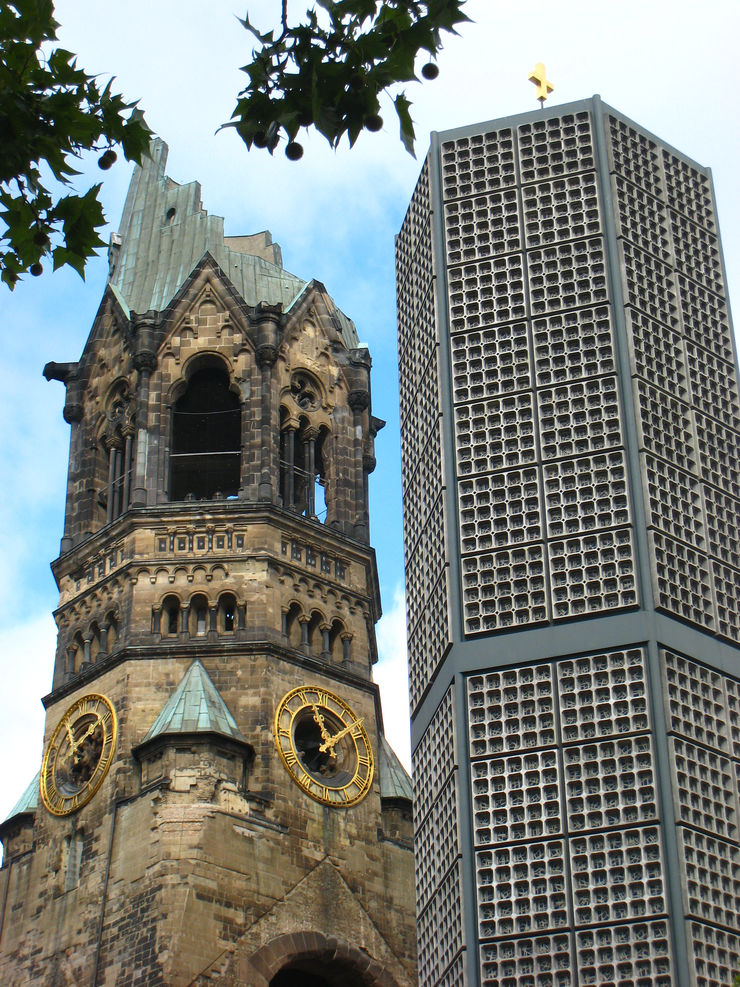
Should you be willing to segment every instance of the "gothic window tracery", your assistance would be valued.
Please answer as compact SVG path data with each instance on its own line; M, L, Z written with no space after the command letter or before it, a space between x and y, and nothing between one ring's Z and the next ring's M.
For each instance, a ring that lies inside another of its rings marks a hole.
M169 495L171 501L212 499L237 496L240 483L241 443L241 407L238 395L233 392L227 368L218 357L210 356L200 360L189 376L186 389L177 400L173 408Z
M109 523L123 514L128 508L131 500L134 457L134 443L135 431L134 408L127 381L119 381L111 391L102 424L99 440L100 457L104 460L104 467L99 458L100 486L98 505L105 510L105 523Z
M297 370L292 376L290 390L281 408L280 437L280 488L283 506L307 517L325 521L329 506L326 497L329 468L329 439L330 433L321 413L321 388L309 373Z

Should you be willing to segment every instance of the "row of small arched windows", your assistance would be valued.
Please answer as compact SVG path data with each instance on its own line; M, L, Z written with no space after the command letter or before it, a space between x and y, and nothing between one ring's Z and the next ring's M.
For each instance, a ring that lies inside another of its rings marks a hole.
M165 597L160 607L154 607L152 618L152 632L165 638L186 635L190 637L206 637L211 631L220 634L231 634L238 630L243 630L246 623L246 605L238 603L233 594L225 592L214 605L202 594L195 594L186 605L173 593ZM329 658L335 661L349 660L351 638L341 620L337 618L330 622L318 610L306 615L297 603L293 603L282 615L282 634L292 647Z
M114 614L109 614L103 622L93 621L85 631L79 630L73 634L70 644L66 647L66 666L68 674L73 674L77 672L86 664L90 664L111 653L115 650L118 634L118 623Z
M211 631L219 635L230 635L246 627L246 604L238 603L233 593L224 593L212 604L204 594L196 594L185 604L174 594L168 594L152 612L152 633L166 637L207 637ZM330 621L318 610L307 613L295 601L282 615L282 635L291 647L338 662L350 660L351 636L340 619L336 618ZM67 674L74 675L84 667L113 652L118 638L118 626L115 614L110 614L101 625L93 620L86 633L76 632L66 650Z
M152 618L152 632L163 637L174 637L182 634L192 637L205 637L210 632L221 634L230 634L245 628L246 608L245 604L238 604L232 593L221 594L216 604L211 604L205 595L199 594L193 596L187 604L183 604L176 595L172 594L165 597L160 608L154 608Z
M333 662L349 661L351 654L351 636L340 619L336 618L330 622L318 611L314 611L309 614L304 613L300 606L294 602L282 616L283 622L282 631L290 646L306 651L310 654L330 658Z

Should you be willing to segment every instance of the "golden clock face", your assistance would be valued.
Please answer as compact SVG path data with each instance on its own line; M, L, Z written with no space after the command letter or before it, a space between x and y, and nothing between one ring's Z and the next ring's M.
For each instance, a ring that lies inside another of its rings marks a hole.
M43 803L52 814L59 816L68 815L85 805L99 789L112 762L117 736L117 718L112 702L102 695L90 694L79 699L66 711L48 743L43 757L40 786Z
M278 706L275 718L275 741L284 765L297 785L315 800L329 806L344 807L356 805L367 795L372 783L374 767L373 752L363 722L341 698L319 687L302 686L286 694Z

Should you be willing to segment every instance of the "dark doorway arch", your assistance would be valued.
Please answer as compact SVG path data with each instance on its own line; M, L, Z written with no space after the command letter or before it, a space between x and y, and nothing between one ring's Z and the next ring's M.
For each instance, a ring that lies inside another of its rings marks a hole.
M272 987L398 987L398 982L386 967L374 959L363 949L318 931L283 934L268 942L247 960L243 979L247 982Z
M289 962L273 976L269 983L269 987L369 987L369 982L360 971L356 963L318 956Z
M298 969L280 971L270 982L270 987L331 987L331 983L322 976Z

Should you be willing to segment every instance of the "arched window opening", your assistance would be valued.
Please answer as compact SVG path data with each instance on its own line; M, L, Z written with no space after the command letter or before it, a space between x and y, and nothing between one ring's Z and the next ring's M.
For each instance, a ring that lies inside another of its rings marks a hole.
M206 597L202 595L198 595L193 598L190 605L190 618L191 626L190 630L191 636L195 636L202 637L207 635L208 631L208 602Z
M219 631L223 633L233 633L236 628L237 610L235 597L231 594L223 594L219 600L219 613L218 617Z
M173 411L172 444L170 458L170 501L195 500L230 497L238 494L240 479L241 445L241 411L239 399L230 389L229 375L222 363L218 361L213 365L206 366L192 373L186 392L177 400Z
M289 645L294 648L300 647L302 638L299 618L301 614L301 609L297 603L292 603L285 617L285 632Z
M280 465L283 505L296 512L323 522L327 515L326 490L327 460L325 450L329 433L326 428L317 429L302 417L298 429L288 421L281 431Z
M281 411L280 456L280 484L283 506L298 513L322 522L326 520L328 505L326 499L328 469L329 431L325 426L317 427L302 415L297 425L284 407Z
M91 662L95 662L101 650L101 637L99 625L95 622L92 622L90 629L90 650L89 659Z
M342 635L345 629L341 621L335 619L332 623L329 635L329 650L332 661L339 662L343 659L343 646Z
M177 597L173 596L167 596L163 602L162 609L162 615L161 634L164 636L177 636L179 629L180 603Z
M77 632L74 636L70 644L67 649L67 667L69 675L73 675L80 671L84 658L84 644L81 633Z
M310 653L314 655L320 655L323 651L323 637L321 627L324 622L324 618L318 611L314 611L311 615L308 626L308 644Z
M114 612L106 616L106 625L104 630L105 644L105 649L106 653L110 654L114 652L118 641L118 622Z

